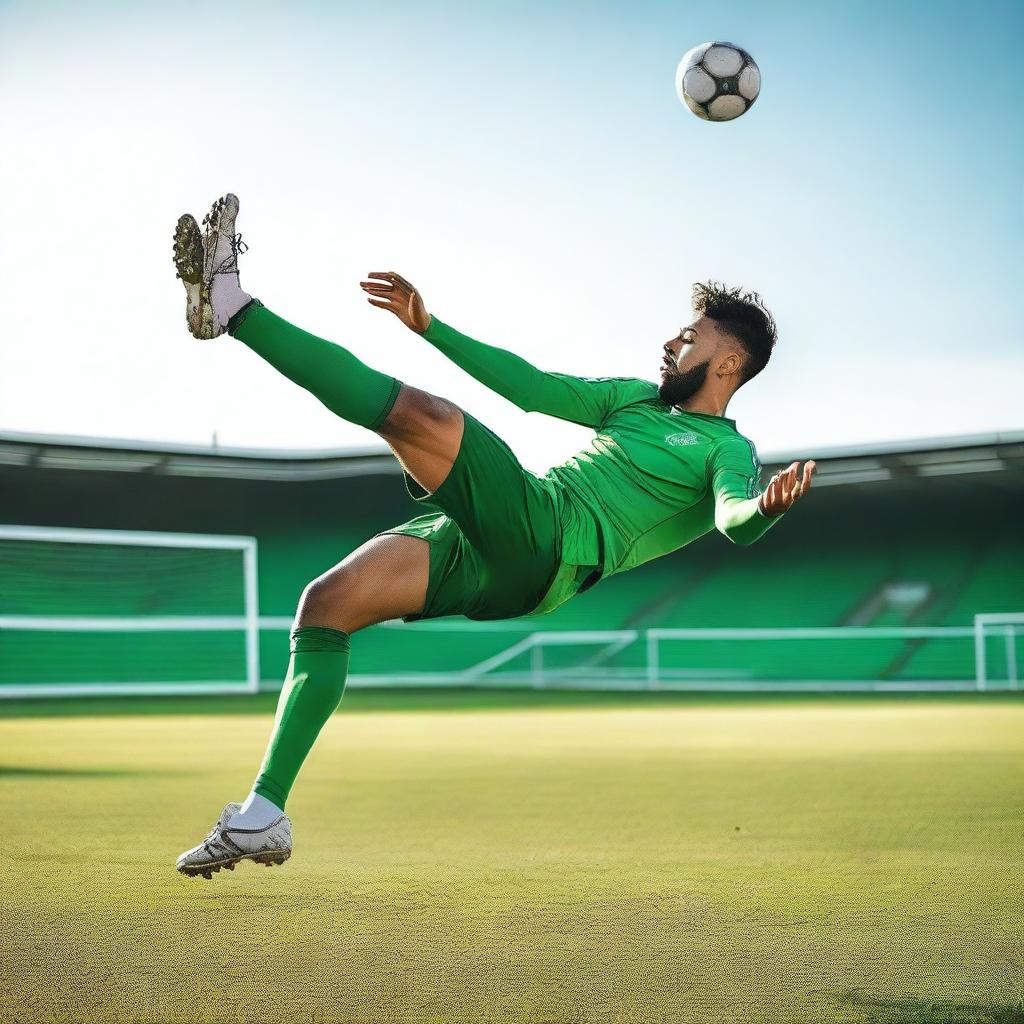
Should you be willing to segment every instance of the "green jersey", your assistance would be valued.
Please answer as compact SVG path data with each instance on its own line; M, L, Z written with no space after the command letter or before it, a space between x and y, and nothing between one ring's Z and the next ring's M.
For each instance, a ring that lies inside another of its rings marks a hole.
M593 428L597 432L590 445L540 478L550 489L559 511L562 532L561 567L538 612L547 612L599 580L678 549L716 528L735 543L748 544L759 538L779 517L765 517L758 507L760 466L753 444L737 431L733 419L683 411L662 401L656 384L638 378L591 378L541 371L513 353L469 338L433 317L423 337L482 383L526 411L539 412Z

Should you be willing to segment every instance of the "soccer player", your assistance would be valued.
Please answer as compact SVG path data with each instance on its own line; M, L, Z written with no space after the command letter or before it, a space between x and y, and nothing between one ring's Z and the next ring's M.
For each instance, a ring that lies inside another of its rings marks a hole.
M229 803L204 841L178 858L179 872L207 877L244 859L280 864L291 854L292 834L285 803L303 761L343 695L353 632L395 617L408 621L451 615L483 620L546 613L610 576L678 549L716 528L734 543L750 544L759 538L810 488L815 462L793 463L758 491L760 467L753 446L724 414L735 391L765 368L776 340L776 326L757 295L708 283L694 286L694 320L660 346L660 384L633 378L582 377L540 370L510 352L467 337L429 313L418 290L396 272L371 272L361 284L372 305L387 310L482 383L522 408L592 427L598 433L587 448L541 477L524 469L508 446L477 419L451 402L370 368L348 351L288 323L240 288L237 260L245 248L235 230L239 201L231 194L214 203L202 232L190 214L179 219L174 240L175 265L187 291L187 325L198 339L230 334L342 417L379 434L400 462L406 489L426 513L377 534L304 588L291 634L290 662L261 769L244 804Z

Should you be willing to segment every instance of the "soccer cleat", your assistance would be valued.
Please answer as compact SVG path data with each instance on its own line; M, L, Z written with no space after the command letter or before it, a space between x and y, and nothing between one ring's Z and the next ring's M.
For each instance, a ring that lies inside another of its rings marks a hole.
M290 818L284 814L264 829L231 828L230 821L240 810L240 803L229 803L225 807L213 829L199 845L181 854L177 860L177 871L191 878L200 875L208 879L222 868L233 870L242 859L269 866L282 864L291 856L292 842Z
M223 333L232 315L249 302L250 297L240 289L237 256L248 248L234 230L239 208L238 198L231 193L215 201L205 219L202 233L193 216L186 214L179 219L174 238L174 260L178 276L185 284L187 296L187 323L194 338L211 339Z
M187 296L186 317L189 330L194 337L201 339L211 339L222 333L224 328L217 321L210 299L210 290L208 282L204 280L204 257L202 235L194 217L190 214L184 214L178 220L174 236L174 259L177 275L185 286Z
M245 252L247 248L240 235L235 233L235 224L239 210L239 201L236 195L229 193L214 202L204 220L205 230L203 241L204 263L203 278L210 288L210 301L217 321L222 329L226 328L231 317L250 301L251 297L240 289L238 269L238 255Z

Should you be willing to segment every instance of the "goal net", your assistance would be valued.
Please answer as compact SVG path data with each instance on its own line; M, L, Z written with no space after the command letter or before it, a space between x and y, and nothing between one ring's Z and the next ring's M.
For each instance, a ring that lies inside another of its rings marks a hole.
M249 537L15 526L0 526L0 696L45 696L91 694L222 692L257 690L259 680L259 626L256 581L256 540Z

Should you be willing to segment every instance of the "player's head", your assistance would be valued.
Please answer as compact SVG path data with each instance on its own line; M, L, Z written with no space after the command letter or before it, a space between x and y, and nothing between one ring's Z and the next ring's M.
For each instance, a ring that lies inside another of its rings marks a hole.
M664 346L666 358L659 390L660 398L669 404L678 405L697 393L710 380L729 395L760 372L767 364L777 339L777 330L774 320L756 292L746 292L710 281L693 285L693 309L697 318Z

